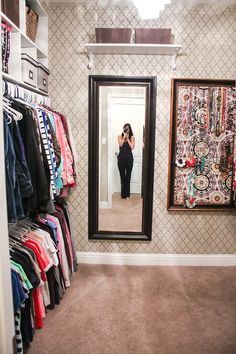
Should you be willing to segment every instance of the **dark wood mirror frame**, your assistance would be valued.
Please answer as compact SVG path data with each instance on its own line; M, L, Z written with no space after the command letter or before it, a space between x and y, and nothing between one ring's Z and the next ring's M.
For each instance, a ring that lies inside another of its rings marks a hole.
M152 225L153 193L154 158L155 148L155 132L156 110L156 77L139 77L117 76L90 75L89 78L89 196L88 200L89 224L89 239L94 240L138 240L151 241ZM144 141L149 143L145 145L144 159L145 163L143 169L144 180L143 193L142 228L142 232L123 232L114 230L110 231L98 231L98 191L99 169L99 92L99 86L109 86L141 86L146 88L145 126L145 132Z

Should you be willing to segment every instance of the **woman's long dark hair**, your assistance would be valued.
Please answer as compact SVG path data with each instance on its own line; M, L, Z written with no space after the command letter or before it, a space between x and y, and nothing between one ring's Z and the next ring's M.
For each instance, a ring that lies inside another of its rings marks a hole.
M129 128L129 138L130 138L134 135L130 124L128 123L126 123L125 125L124 123L123 130L127 127ZM122 137L124 135L122 131Z

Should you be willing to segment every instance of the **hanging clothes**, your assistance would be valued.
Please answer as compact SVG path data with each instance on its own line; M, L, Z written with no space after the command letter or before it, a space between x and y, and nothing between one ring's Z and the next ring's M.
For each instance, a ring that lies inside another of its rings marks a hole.
M31 178L33 189L32 195L28 198L24 198L24 208L26 215L36 213L41 210L47 211L50 206L50 186L48 178L49 172L48 166L43 155L41 145L41 139L38 135L37 131L33 117L33 113L31 109L22 104L17 102L13 102L12 107L18 111L23 114L23 119L18 122L20 131L22 138L26 155L26 159Z
M68 139L67 134L68 136L68 131L65 131L63 124L63 119L61 115L55 112L48 109L47 110L47 111L51 120L52 125L56 134L57 139L60 144L61 150L61 154L63 161L63 166L61 175L63 183L64 188L64 192L70 187L74 187L75 185L75 169L73 168L74 164L74 160L71 148Z
M4 112L6 121L12 120L5 128L5 132L7 144L6 160L9 160L8 155L13 155L15 170L11 174L14 178L14 191L11 187L13 182L9 183L9 201L15 199L15 208L19 206L19 210L14 212L10 222L15 222L17 218L36 214L40 212L50 213L55 212L54 204L55 198L59 196L64 197L68 196L68 191L76 185L75 178L76 180L75 164L71 146L69 132L66 120L64 116L40 105L32 104L27 104L8 97L8 101L11 108L22 115L22 119L16 122L14 118L10 117L8 112ZM11 138L8 138L8 130L11 130ZM28 134L29 130L32 133Z
M43 320L46 314L45 309L51 309L55 308L55 304L59 304L67 287L70 286L70 276L74 272L73 257L74 248L70 235L71 228L62 211L58 211L53 214L37 214L34 219L26 218L20 221L15 227L10 229L10 247L13 296L16 327L16 334L18 339L17 348L21 354L24 352L24 348L28 348L33 339L34 329L43 328ZM56 208L62 209L59 205L55 205Z
M77 268L75 244L70 221L68 207L64 198L75 185L76 176L74 159L68 130L64 116L46 107L35 104L31 104L4 96L4 125L6 180L9 230L10 259L13 295L13 304L15 317L16 353L24 353L30 345L36 329L43 327L43 320L46 314L46 309L54 309L56 304L59 304L66 290L70 285L70 277Z

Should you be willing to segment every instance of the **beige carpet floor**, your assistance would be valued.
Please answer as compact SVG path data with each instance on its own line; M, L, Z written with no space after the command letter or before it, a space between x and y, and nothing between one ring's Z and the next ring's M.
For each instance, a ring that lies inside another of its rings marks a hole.
M54 310L48 311L43 329L37 330L29 354L199 354L236 354L236 267L156 267L80 265L78 271L72 278L72 285L66 292L60 305Z
M131 194L129 200L123 199L121 198L120 193L113 193L112 198L112 209L99 209L99 230L104 231L123 231L142 232L142 200L140 194Z

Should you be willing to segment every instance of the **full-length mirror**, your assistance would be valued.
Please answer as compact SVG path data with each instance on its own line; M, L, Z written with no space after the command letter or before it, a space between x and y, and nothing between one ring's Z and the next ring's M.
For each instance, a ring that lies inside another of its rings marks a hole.
M152 210L153 168L155 135L156 77L128 77L106 76L89 76L89 83L89 239L128 239L151 240Z

